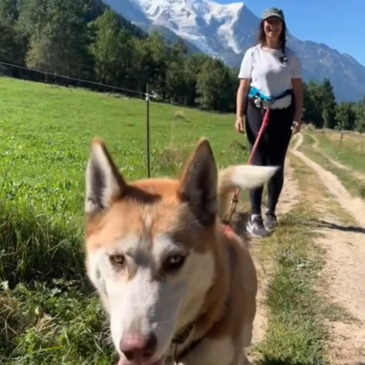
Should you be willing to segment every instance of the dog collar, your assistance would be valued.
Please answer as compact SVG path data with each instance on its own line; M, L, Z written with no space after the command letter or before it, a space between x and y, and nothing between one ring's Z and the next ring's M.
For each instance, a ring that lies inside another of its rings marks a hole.
M195 321L194 321L180 330L173 338L172 343L172 355L174 363L176 365L181 361L181 359L191 352L194 348L200 344L204 337L204 335L201 337L196 339L189 343L189 339L194 329L195 325ZM184 345L182 344L186 344L185 348L182 349L182 351L178 352L178 346Z
M195 323L191 323L193 324L188 325L178 332L174 337L172 341L173 349L173 355L172 353L174 363L175 365L179 363L181 359L194 349L195 347L199 345L202 340L204 336L197 339L187 344L187 345L182 351L178 353L177 348L180 345L182 345L187 342L189 337L193 331Z
M172 341L172 343L177 345L181 345L187 340L189 336L192 333L194 326L193 322L192 324L188 325L180 330L174 337Z

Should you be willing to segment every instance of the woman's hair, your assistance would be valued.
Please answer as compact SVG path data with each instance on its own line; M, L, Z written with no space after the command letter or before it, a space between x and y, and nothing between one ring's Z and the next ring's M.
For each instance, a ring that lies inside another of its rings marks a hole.
M286 25L284 21L282 21L283 26L282 29L279 40L281 44L281 48L283 55L281 62L285 63L287 62L287 58L285 50L286 48L286 36L287 30ZM261 20L260 24L259 25L258 38L257 36L256 44L259 44L264 45L266 42L266 37L264 29L264 21L266 20Z

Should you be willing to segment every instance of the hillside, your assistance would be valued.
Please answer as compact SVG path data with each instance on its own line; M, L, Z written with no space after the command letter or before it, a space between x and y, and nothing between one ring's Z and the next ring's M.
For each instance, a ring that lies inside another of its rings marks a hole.
M159 0L155 1L145 0L105 0L109 5L132 22L147 31L155 27L162 29L168 37L172 35L180 37L190 45L211 56L222 58L226 64L232 67L239 67L244 51L255 42L259 20L244 3L240 2L229 3L224 5L209 0L179 0L171 1ZM365 67L348 55L340 53L324 44L310 41L303 41L290 34L288 43L298 54L302 60L303 64L305 80L309 81L314 80L320 82L327 77L333 85L337 101L357 101L365 96Z

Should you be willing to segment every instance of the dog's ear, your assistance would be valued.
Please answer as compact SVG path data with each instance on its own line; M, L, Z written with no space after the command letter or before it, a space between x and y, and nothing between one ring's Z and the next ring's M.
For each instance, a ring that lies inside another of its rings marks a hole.
M94 139L91 148L91 155L88 162L86 172L86 185L85 208L85 213L90 216L91 215L102 212L109 207L112 201L122 197L126 192L127 188L127 184L113 161L103 141L99 139Z
M183 200L187 201L191 209L194 214L202 224L206 225L214 222L217 212L217 183L218 175L216 163L212 149L207 139L202 138L199 142L194 152L185 165L181 179L181 190L180 192Z

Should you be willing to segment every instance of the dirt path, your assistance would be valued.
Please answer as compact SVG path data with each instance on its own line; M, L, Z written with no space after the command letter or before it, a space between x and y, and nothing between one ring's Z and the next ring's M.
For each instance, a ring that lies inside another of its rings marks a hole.
M331 364L350 364L356 361L365 361L365 266L364 262L365 256L365 203L359 198L351 196L341 183L338 178L310 159L298 150L303 140L303 135L299 134L291 153L300 159L317 174L323 184L332 196L353 219L356 224L355 226L346 226L324 206L320 207L320 230L323 235L318 243L326 250L326 263L323 274L328 284L328 295L334 303L338 303L349 312L354 319L350 321L340 317L331 323L333 340L330 346Z
M360 198L354 197L347 191L339 180L335 175L328 171L324 169L318 164L310 159L302 152L298 150L303 140L302 134L299 134L296 142L294 146L291 150L291 154L292 153L303 161L306 165L314 170L332 195L336 198L344 210L351 214L355 220L361 227L365 227L365 202Z

